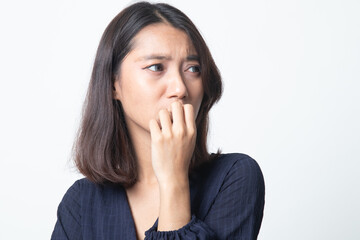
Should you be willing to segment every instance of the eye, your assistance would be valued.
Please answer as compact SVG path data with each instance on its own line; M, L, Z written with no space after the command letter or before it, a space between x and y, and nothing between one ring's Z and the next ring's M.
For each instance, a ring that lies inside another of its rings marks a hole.
M200 73L201 71L201 69L199 65L194 65L196 66L192 66L187 70L190 70L190 72L195 72L193 73L197 72Z
M162 71L164 70L162 69L164 69L162 64L154 64L152 65L151 65L147 67L146 68L150 70L155 72Z

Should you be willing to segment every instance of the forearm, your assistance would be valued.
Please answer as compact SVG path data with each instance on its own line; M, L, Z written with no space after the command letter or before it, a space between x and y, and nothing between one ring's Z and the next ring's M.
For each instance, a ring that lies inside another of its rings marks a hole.
M172 183L171 181L167 181L166 184L160 184L160 208L158 224L158 231L169 231L176 230L182 227L188 223L191 219L190 196L190 192L188 179L183 181L179 181Z

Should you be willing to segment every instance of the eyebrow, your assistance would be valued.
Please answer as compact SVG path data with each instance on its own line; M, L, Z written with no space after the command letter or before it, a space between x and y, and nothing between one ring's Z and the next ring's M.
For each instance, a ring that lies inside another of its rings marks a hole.
M158 60L169 60L173 59L169 56L167 55L155 54L151 54L153 55L144 56L137 59L136 61L140 61L153 60L153 59ZM198 61L199 63L200 59L199 56L195 55L188 55L186 58L187 61Z

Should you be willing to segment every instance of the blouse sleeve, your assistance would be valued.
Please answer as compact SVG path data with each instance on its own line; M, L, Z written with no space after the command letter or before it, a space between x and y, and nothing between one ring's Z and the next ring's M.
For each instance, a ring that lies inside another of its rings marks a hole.
M52 240L76 240L82 238L81 234L80 217L79 191L79 182L77 181L70 187L64 196L58 207L57 214L57 221L51 237Z
M192 215L190 222L181 228L177 230L171 231L157 231L158 219L155 223L150 229L145 232L145 240L157 240L159 239L164 240L183 239L190 240L195 239L200 240L211 239L215 239L215 234L204 222L200 220L194 215Z
M191 221L186 225L178 230L172 231L157 231L157 221L149 230L145 232L145 239L149 240L162 239L166 240L175 239L184 239L188 240L195 239L231 239L248 240L257 239L263 215L265 187L262 173L256 161L247 156L247 158L236 161L230 169L225 178L216 197L209 210L204 220L200 220L194 215L192 215Z

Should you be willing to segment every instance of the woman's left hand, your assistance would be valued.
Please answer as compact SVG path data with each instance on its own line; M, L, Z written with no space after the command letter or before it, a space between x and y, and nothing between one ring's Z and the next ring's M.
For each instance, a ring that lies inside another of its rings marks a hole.
M168 231L178 229L185 225L189 222L191 217L190 204L190 195L188 173L190 161L195 147L196 137L196 127L193 106L189 104L184 105L177 101L171 104L171 113L167 110L163 109L159 111L159 124L155 119L149 121L151 136L151 156L153 169L157 178L160 190L160 202L158 228L159 231Z
M158 180L160 187L164 184L181 183L187 183L188 179L188 171L191 158L195 147L196 137L196 128L193 105L189 104L183 104L178 101L176 101L171 104L171 113L166 108L159 111L159 124L156 120L152 119L149 123L151 135L151 153L153 169ZM171 119L171 115L172 113L172 122Z

